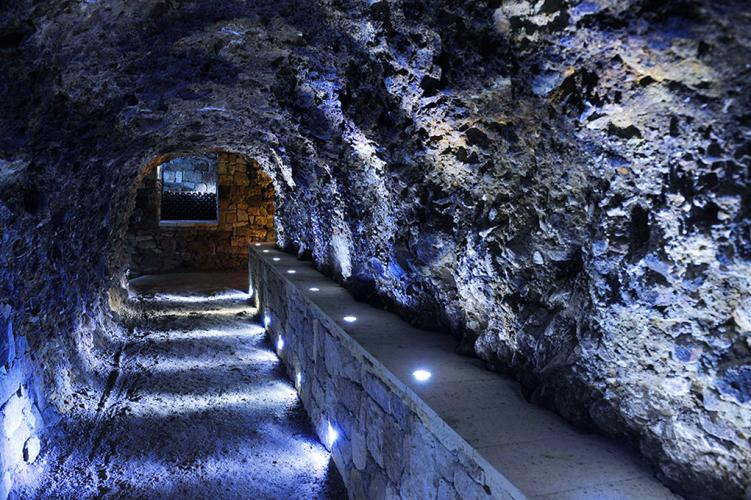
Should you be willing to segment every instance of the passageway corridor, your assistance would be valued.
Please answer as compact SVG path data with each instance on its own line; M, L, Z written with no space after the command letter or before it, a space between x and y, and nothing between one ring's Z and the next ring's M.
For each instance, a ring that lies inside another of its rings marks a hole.
M39 462L45 478L35 491L20 492L28 497L85 498L104 496L120 498L346 498L338 472L330 463L328 451L316 440L292 384L286 379L274 353L268 347L263 329L252 322L254 310L248 308L246 273L193 273L141 277L134 282L135 302L144 308L143 320L133 328L131 340L120 353L119 372L109 380L107 396L89 425L82 428L71 448L53 451Z
M751 0L11 0L0 6L0 500L63 498L273 498L590 500L751 499Z

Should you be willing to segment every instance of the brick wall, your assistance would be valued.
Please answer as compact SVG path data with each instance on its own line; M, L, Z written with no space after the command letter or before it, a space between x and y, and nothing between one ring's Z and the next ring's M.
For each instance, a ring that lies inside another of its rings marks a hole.
M259 241L272 241L275 237L273 225L274 206L274 190L270 179L256 162L241 155L226 153L206 155L217 166L219 202L219 223L160 224L159 208L161 199L162 181L158 177L156 168L146 175L136 194L136 204L130 220L127 238L129 268L134 275L180 269L232 269L245 267L247 262L247 247L249 243Z

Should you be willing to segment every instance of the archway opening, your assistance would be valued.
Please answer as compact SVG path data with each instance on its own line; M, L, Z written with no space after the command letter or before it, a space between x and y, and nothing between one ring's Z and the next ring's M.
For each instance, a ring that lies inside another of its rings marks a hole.
M177 271L238 270L247 266L247 246L253 242L274 241L275 191L271 179L263 170L258 162L241 154L225 152L214 152L161 159L151 162L135 193L135 205L129 221L126 240L127 266L130 276Z

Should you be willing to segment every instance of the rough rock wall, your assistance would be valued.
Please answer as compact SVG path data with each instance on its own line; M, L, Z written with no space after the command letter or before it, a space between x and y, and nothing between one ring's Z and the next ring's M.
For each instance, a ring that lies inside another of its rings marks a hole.
M273 241L274 190L269 177L256 162L237 154L219 153L211 156L218 175L219 213L218 223L200 223L160 225L159 209L162 189L155 169L145 176L136 192L135 206L130 219L127 237L128 267L131 276L152 272L165 272L177 269L238 269L247 265L247 248L249 243L257 241Z
M43 388L36 383L41 379L35 373L37 369L31 359L31 352L25 337L14 333L13 324L13 310L9 305L0 303L0 471L0 498L6 498L19 479L29 472L26 465L35 462L40 452L42 439L46 428L56 423L59 418L54 409L46 405Z
M749 486L751 410L749 176L750 22L747 2L625 0L510 2L495 0L379 0L139 1L18 0L0 8L0 213L5 224L0 252L0 297L18 311L18 333L25 335L44 370L49 401L69 414L78 383L92 385L108 364L93 346L110 353L109 336L97 335L107 324L105 293L124 267L121 250L134 188L149 158L210 150L234 151L256 158L273 179L277 194L276 228L280 244L299 251L364 298L385 303L418 322L443 326L462 339L461 350L486 358L490 368L515 373L533 400L549 405L573 421L632 441L656 464L663 479L689 496L741 497Z
M436 322L463 336L463 348L486 359L490 368L515 373L533 400L547 404L571 420L632 441L659 466L660 476L688 496L742 496L750 484L751 379L748 308L751 282L749 226L749 70L741 54L749 55L749 10L737 4L625 2L507 2L492 11L473 1L460 8L417 2L377 2L363 12L362 22L346 17L347 30L382 64L374 67L357 58L343 69L347 83L326 82L317 67L298 77L296 91L322 100L333 129L343 125L345 154L336 165L303 143L292 159L293 171L313 171L317 180L285 206L281 215L288 240L347 281L364 296L387 297L416 321ZM301 222L312 205L314 223Z

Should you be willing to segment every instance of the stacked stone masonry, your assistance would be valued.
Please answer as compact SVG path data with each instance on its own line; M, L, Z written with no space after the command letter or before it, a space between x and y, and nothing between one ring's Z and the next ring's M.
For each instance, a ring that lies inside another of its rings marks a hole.
M196 157L184 157L176 158L162 165L162 179L164 190L181 192L185 191L204 192L216 192L217 178L217 156L213 154L209 155Z
M146 175L136 193L136 203L128 228L127 242L129 269L133 275L178 269L222 269L243 268L246 263L248 243L258 241L269 241L274 239L274 189L270 178L261 169L258 163L241 155L228 153L205 155L216 167L218 176L219 220L215 223L160 223L159 211L162 187L156 168Z
M278 346L279 337L283 335L283 349L277 350L290 378L294 380L304 406L321 441L331 449L333 459L352 499L418 499L427 498L454 499L491 499L524 498L523 494L481 457L422 401L292 284L251 252L249 263L250 282L256 307L267 320L267 330L273 345ZM335 443L331 442L329 426L338 434Z

